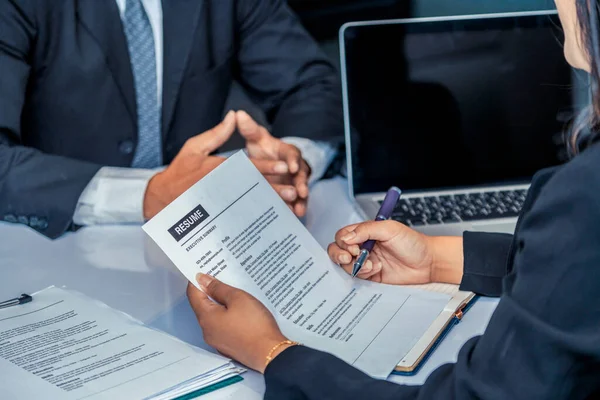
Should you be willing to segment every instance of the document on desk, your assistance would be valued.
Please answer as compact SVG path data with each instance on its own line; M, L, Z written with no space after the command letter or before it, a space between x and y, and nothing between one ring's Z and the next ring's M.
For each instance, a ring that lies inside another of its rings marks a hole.
M51 287L34 295L31 303L0 310L0 399L64 399L68 400L135 399L172 399L210 386L239 375L242 371L227 359L191 346L163 333L146 327L129 317L81 294L58 288Z
M374 377L386 378L443 311L451 296L403 287L384 285L353 279L330 261L326 253L257 170L243 152L238 152L181 196L145 225L144 229L188 279L197 286L195 275L200 272L214 276L226 283L244 290L256 297L272 312L285 335L308 346L331 353Z

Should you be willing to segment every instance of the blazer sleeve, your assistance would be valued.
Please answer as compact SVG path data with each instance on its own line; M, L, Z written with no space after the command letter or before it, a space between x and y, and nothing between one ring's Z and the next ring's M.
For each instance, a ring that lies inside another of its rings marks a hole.
M73 215L79 196L100 167L95 165L61 157L48 155L24 145L21 129L21 117L23 109L27 102L27 84L33 73L29 61L33 52L33 43L38 40L34 14L40 2L5 0L0 2L0 221L13 222L28 225L49 237L56 238L71 226Z
M470 232L465 232L463 236L464 271L460 289L474 292L478 294L493 297L499 297L502 293L502 283L507 274L508 260L514 235L492 233Z
M294 399L344 399L355 398L376 400L391 399L521 399L544 398L575 399L600 398L600 330L597 325L600 320L600 227L600 195L596 189L600 187L599 162L587 165L577 162L578 166L564 169L544 187L532 208L523 218L517 235L513 269L505 279L505 289L498 306L483 336L472 339L461 349L456 364L445 365L434 371L422 386L409 387L372 379L330 355L301 347L286 349L266 369L267 399L285 398ZM600 155L600 143L596 155Z
M340 81L335 69L283 0L238 0L236 4L238 35L238 60L237 73L239 81L249 95L265 112L272 129L273 134L279 137L302 137L319 141L341 142L343 138L343 123Z

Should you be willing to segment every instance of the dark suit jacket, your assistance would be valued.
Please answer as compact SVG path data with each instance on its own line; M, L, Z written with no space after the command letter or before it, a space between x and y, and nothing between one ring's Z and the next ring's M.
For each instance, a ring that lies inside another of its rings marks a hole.
M101 166L131 166L137 135L136 101L127 46L117 5L114 0L1 0L0 5L0 220L26 224L52 238L57 237L71 226L73 213L80 194ZM342 136L341 96L335 70L301 26L282 0L163 0L164 48L164 68L162 124L164 162L169 164L187 139L216 125L222 119L224 104L233 80L237 80L265 112L275 135L305 137L324 140Z
M267 399L339 400L356 399L499 399L600 399L600 144L596 144L565 166L541 172L535 177L514 237L508 235L468 233L464 236L464 277L460 288L492 296L502 297L484 335L470 340L461 350L456 364L445 365L434 371L423 386L403 386L370 378L331 355L299 346L285 350L268 366L266 373Z

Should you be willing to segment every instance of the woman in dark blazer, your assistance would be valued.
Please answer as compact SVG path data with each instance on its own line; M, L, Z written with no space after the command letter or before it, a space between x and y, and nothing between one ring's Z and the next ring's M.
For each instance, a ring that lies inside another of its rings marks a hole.
M501 298L485 334L469 341L460 352L457 362L437 368L422 386L404 386L372 379L331 355L287 342L269 311L251 296L205 275L198 277L207 294L222 304L214 303L203 293L190 286L188 296L204 332L206 342L220 351L265 374L267 399L573 399L600 398L600 143L595 143L600 134L600 63L599 0L556 0L566 37L565 54L572 66L591 72L593 102L588 112L575 122L569 143L574 158L564 166L539 172L534 179L514 236L466 232L463 238L427 237L395 222L369 222L342 228L329 248L330 257L348 271L359 244L369 239L377 239L377 246L359 277L389 284L411 284L431 282L458 283L462 289Z

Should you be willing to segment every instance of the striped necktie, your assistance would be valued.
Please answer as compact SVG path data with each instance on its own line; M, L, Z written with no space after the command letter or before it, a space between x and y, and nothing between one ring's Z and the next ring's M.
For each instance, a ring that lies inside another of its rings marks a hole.
M124 16L124 25L133 72L137 106L138 130L138 141L132 164L136 168L154 168L162 165L162 153L160 119L160 108L157 96L156 58L154 38L150 21L140 0L127 0Z

